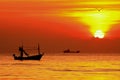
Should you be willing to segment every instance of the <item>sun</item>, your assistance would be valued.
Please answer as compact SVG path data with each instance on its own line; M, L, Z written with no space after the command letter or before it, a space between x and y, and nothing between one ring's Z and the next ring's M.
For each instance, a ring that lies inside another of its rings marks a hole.
M104 34L101 30L97 30L94 34L95 39L96 38L100 38L100 39L104 38Z

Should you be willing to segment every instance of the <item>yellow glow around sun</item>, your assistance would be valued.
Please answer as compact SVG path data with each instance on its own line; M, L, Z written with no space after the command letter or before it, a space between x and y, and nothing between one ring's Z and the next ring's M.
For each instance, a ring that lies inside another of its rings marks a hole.
M112 20L110 18L108 13L104 12L92 12L85 15L87 16L83 18L82 21L88 25L89 27L90 25L90 31L94 37L94 32L95 34L97 30L101 30L103 33L107 32L110 28L111 23L112 25Z
M97 30L94 34L94 37L97 38L102 38L100 39L104 38L104 34L101 30Z
M95 33L104 34L105 37L105 33L107 33L111 28L113 24L117 24L119 19L120 19L120 11L112 10L108 10L104 9L100 11L95 10L93 11L85 11L81 12L75 11L77 12L68 13L67 15L75 18L79 20L78 21L82 22L86 25L88 25L90 31L92 36L95 36ZM97 30L101 30L102 31L97 31ZM101 37L104 35L100 35ZM98 38L98 35L97 36Z

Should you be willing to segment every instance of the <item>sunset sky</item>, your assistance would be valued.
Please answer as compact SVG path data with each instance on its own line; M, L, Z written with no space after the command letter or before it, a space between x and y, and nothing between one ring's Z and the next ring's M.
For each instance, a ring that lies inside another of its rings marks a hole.
M32 46L36 46L38 42L40 43L41 47L42 50L46 52L60 52L65 49L69 48L73 50L81 50L81 52L120 52L120 48L119 50L120 44L120 1L118 0L0 0L0 52L8 52L18 48L19 44L20 46L22 41L26 47ZM96 33L98 30L102 32L104 34L104 38L100 39L95 39L94 37Z

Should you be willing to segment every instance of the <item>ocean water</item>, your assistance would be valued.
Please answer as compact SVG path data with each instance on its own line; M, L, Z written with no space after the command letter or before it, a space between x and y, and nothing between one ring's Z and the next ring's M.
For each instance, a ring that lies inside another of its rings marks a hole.
M0 80L114 80L120 80L120 56L116 55L110 55L112 56L106 55L78 55L66 54L63 54L59 55L44 55L40 61L15 61L12 56L0 56Z

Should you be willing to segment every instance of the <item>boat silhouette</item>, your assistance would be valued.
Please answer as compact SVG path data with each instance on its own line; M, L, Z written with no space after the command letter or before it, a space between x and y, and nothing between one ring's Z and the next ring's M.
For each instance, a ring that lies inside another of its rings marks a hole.
M41 53L39 47L39 43L38 46L38 54L36 55L29 56L28 52L27 54L26 52L23 48L23 44L20 48L19 46L20 56L15 56L17 55L13 54L14 60L40 60L44 54L45 53ZM24 53L26 56L25 58L23 55Z
M69 49L62 51L65 53L80 53L80 51L79 50L75 51L72 51Z

